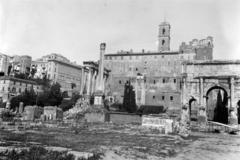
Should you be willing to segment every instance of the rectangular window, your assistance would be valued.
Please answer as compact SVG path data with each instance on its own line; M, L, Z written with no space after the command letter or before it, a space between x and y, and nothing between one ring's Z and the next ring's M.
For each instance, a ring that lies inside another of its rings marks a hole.
M121 58L122 61L124 59L122 55Z
M162 100L166 99L164 98L166 97L162 96Z
M4 87L3 86L2 91L4 91Z
M163 78L162 82L165 83L165 79Z
M130 56L129 58L131 61L132 57L132 56Z
M109 56L109 59L112 60L112 58L113 57Z
M119 80L119 84L121 84L121 80Z
M16 81L13 81L14 86L16 83Z
M170 96L170 100L173 101L173 96Z
M153 96L153 99L155 99L155 96Z
M19 93L21 93L21 88L19 88Z
M3 82L5 85L5 80Z
M174 79L174 83L176 83L176 79Z
M22 86L22 82L20 82L20 86Z
M156 82L154 79L153 83L155 84Z

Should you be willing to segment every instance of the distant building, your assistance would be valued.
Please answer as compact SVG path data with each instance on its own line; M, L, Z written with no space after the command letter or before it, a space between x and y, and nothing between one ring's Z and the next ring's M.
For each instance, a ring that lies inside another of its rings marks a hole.
M123 51L112 54L106 54L104 61L105 68L111 70L105 89L109 89L113 96L116 102L121 103L123 102L124 90L124 86L126 82L130 82L133 86L135 91L136 97L136 103L139 107L143 105L146 106L157 106L166 108L170 110L180 110L181 103L181 98L182 62L192 60L212 59L212 50L213 46L211 37L209 37L205 40L197 41L196 44L192 42L191 45L182 44L179 51L170 51L170 23L164 22L159 25L158 46L158 52L145 52L144 50L141 52L127 51Z
M7 55L0 53L0 72L2 72L2 74L7 75L8 73L8 71L10 63L10 57Z
M74 63L72 63L65 57L59 54L53 53L48 55L47 55L32 62L32 68L36 69L36 74L35 72L34 78L43 78L45 77L49 79L53 82L58 82L61 86L61 90L64 91L68 92L69 97L70 96L72 95L72 91L75 90L80 91L81 89L82 73L83 67Z
M20 79L12 77L6 76L2 76L4 77L0 77L0 97L2 97L4 103L5 102L7 101L12 97L20 94L26 90L31 90L29 89L33 88L35 92L42 92L42 88L40 84L39 86L35 81Z
M67 91L70 96L71 96L73 89L80 91L81 86L81 82L82 72L83 67L75 64L51 59L52 60L48 60L47 71L47 78L48 78L54 82L58 82L61 86L62 91Z
M192 55L190 54L194 55L194 60L212 60L213 58L213 53L212 55L213 49L213 37L209 36L205 39L199 40L198 39L194 39L187 44L184 42L183 41L179 48L179 53L187 55L185 54ZM183 56L185 55L181 55Z
M162 22L159 26L158 44L158 52L167 51L171 50L170 49L170 29L171 27L169 23L167 22Z
M42 57L37 59L36 61L48 62L48 60L56 60L64 62L66 62L70 63L70 60L60 54L54 53L53 53L43 56Z
M11 60L12 68L12 72L13 74L18 73L30 74L31 65L32 61L32 57L27 55L20 56L16 55L12 57Z

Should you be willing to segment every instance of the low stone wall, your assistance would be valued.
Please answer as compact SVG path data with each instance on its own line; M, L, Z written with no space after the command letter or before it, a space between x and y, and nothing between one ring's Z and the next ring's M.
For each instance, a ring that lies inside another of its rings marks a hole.
M173 120L169 118L163 117L160 115L144 115L142 118L142 126L145 127L155 129L157 129L164 133L173 133Z
M123 124L132 123L141 124L142 118L142 116L138 114L125 113L119 112L112 112L108 113L109 115L109 121L113 123L119 124Z
M84 119L85 118L87 122L103 122L107 121L107 117L106 113L98 112L88 112L90 113L85 113Z

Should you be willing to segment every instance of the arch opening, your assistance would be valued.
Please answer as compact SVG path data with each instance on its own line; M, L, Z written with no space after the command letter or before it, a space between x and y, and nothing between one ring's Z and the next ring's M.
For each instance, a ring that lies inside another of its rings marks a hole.
M214 86L209 89L206 94L207 116L208 120L209 120L221 123L228 124L228 110L227 106L228 102L228 94L226 90L222 87L218 86Z
M238 120L238 124L240 124L240 99L237 103L238 108L237 109Z
M190 97L192 98L189 100L189 116L191 121L197 121L197 101L194 97Z

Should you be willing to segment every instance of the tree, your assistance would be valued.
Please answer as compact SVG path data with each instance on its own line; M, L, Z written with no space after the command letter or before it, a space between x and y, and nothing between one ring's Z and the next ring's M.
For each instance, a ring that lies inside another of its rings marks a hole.
M32 78L34 78L35 73L36 75L37 70L35 66L33 68L32 66L30 73Z
M14 77L16 78L23 79L27 79L27 75L23 73L15 73Z
M61 87L59 83L55 83L50 86L50 89L46 87L44 87L43 92L44 93L41 93L38 97L38 103L36 103L40 106L59 106L61 103L63 99L63 95L61 91Z
M213 119L214 121L226 124L228 123L228 109L226 108L227 102L227 97L226 93L224 93L224 97L223 101L222 98L221 92L219 89L217 97L217 101L216 106L214 110L214 119Z
M8 69L7 75L9 76L11 72L12 68L12 65L10 65L9 64Z
M11 103L11 109L14 109L15 111L16 107L18 107L20 102L23 102L24 104L24 106L29 105L36 105L36 101L37 95L32 87L31 86L30 90L26 90L21 94L12 98L10 101Z
M60 106L59 107L64 111L66 111L70 109L76 104L77 100L81 97L79 93L80 92L73 92L73 94L70 100L65 100L67 99L62 100L62 102Z
M124 96L123 103L123 107L126 111L131 113L136 112L137 108L135 98L135 93L133 89L133 86L128 82L125 83Z

